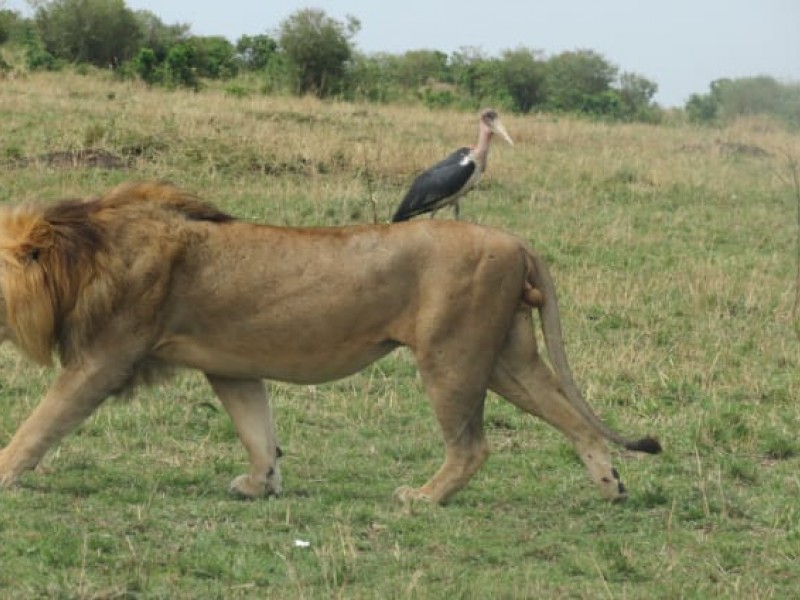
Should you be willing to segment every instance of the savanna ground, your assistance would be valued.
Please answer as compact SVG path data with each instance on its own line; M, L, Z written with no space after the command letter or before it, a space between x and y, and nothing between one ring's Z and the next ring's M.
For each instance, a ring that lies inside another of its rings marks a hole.
M721 130L679 125L610 125L550 116L503 117L516 146L494 145L487 178L462 204L463 219L513 231L530 241L549 261L559 287L568 354L585 395L606 420L624 432L659 435L666 452L657 458L618 453L617 465L631 494L627 505L609 505L595 491L575 453L561 435L494 397L488 399L486 422L493 454L471 484L446 507L401 507L390 499L395 486L423 483L442 460L440 436L407 351L399 351L357 376L323 386L272 386L283 450L284 496L244 503L227 497L227 486L246 461L228 418L197 375L182 373L172 383L141 391L133 402L110 401L13 490L0 493L0 597L17 598L784 598L800 596L800 344L795 302L798 203L786 157L800 158L800 139L765 121L742 121ZM206 91L169 93L92 76L42 74L0 81L0 202L95 195L126 179L166 178L198 192L242 218L288 225L335 225L387 219L414 173L475 136L476 115ZM0 444L4 444L41 397L53 373L28 365L11 346L0 349Z

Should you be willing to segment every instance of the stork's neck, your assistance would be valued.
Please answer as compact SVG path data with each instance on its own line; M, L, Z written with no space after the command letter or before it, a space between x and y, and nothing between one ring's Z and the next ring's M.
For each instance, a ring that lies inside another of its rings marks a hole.
M479 123L479 127L477 143L472 148L471 153L472 157L479 166L481 170L485 170L491 140L493 133L489 126L487 125L481 120Z

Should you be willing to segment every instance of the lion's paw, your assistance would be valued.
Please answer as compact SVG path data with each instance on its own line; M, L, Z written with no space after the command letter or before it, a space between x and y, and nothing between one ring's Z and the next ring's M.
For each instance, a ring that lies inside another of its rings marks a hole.
M237 477L231 482L229 489L230 493L235 497L242 499L253 499L265 497L272 495L277 495L281 493L281 482L279 473L276 471L272 471L265 481L254 481L252 477L248 474L244 474Z
M429 494L425 492L420 488L414 488L410 486L401 486L395 490L393 495L396 500L404 504L410 504L414 502L421 502L430 503L431 499Z
M7 457L6 450L2 449L0 452L0 489L9 489L15 486L17 479L12 469L7 463Z
M266 495L280 495L282 492L282 482L280 473L279 469L276 467L271 470L267 477L266 490Z
M621 480L618 471L612 467L611 470L611 477L605 476L600 477L597 482L600 487L601 493L613 503L617 504L624 503L627 499L627 491L625 486Z
M0 473L0 490L5 489L10 489L14 487L16 483L16 478L8 474L4 474Z

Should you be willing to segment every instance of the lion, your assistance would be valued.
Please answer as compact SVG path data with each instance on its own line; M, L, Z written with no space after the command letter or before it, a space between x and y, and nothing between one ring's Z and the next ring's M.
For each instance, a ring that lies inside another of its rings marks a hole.
M94 412L102 402L175 367L201 370L229 415L249 458L249 470L230 483L231 494L250 499L281 493L279 447L264 379L312 385L352 375L401 346L409 347L444 437L444 464L423 486L397 488L398 500L444 503L469 482L490 454L482 425L486 392L492 390L521 409L544 420L569 437L602 495L621 501L627 493L612 463L607 440L631 450L657 454L662 449L656 438L627 439L604 424L583 399L573 379L564 348L555 287L545 262L518 238L496 229L445 220L323 228L287 228L241 221L181 189L160 181L122 184L99 198L0 209L0 340L9 340L33 361L50 366L55 355L62 367L43 399L0 452L0 487L12 487L24 471L34 468L49 449ZM552 370L538 353L532 311L537 308Z

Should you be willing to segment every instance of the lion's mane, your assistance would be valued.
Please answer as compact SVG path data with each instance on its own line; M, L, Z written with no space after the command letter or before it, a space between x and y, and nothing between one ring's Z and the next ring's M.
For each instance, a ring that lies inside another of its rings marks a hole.
M78 355L88 339L106 320L126 292L126 281L139 254L156 252L166 263L180 254L181 246L180 231L172 231L173 236L167 235L176 223L194 220L224 222L232 220L231 216L167 183L151 182L121 185L100 198L88 200L72 199L52 204L34 203L0 210L0 259L3 269L0 279L8 324L20 349L38 363L49 366L55 349L63 364ZM141 244L120 244L121 239Z

